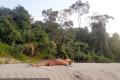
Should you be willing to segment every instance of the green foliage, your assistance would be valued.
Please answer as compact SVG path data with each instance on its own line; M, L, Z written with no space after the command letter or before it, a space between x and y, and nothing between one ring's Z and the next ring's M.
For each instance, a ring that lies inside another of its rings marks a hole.
M0 43L0 57L3 57L14 58L23 62L34 62L32 63L36 62L37 62L37 61L33 59L28 56L24 55L20 50L21 49L11 46L10 46L6 44Z
M40 55L38 55L40 59L55 59L55 56L51 54L49 54L45 52L41 54L40 52Z
M22 37L20 32L15 30L11 32L8 37L9 41L13 44L22 42Z
M31 21L29 13L28 14L27 10L23 9L25 8L23 7L19 5L13 10L14 14L13 17L15 18L13 18L16 23L18 26L17 28L21 31L23 32L24 31L30 28L31 24L30 26L31 22Z
M90 18L92 22L91 23L92 32L91 33L91 40L89 44L92 49L95 53L101 54L102 52L107 58L110 54L111 56L111 52L108 39L106 30L105 26L106 28L106 22L112 17L110 17L107 15L92 15L94 16L90 16L92 17Z
M12 46L10 46L6 44L0 43L0 56L3 57L12 57L18 59L18 60L27 61L27 59L28 57L21 53L21 51L19 49Z
M78 54L77 54L74 56L74 60L77 62L90 62L103 63L107 63L114 62L112 60L103 56L97 56L99 55L88 53L90 54L80 53Z
M0 64L4 64L4 62L2 61L0 61Z
M86 43L88 42L89 32L87 27L83 28L77 28L75 34L75 38L78 42L79 41Z
M112 60L108 58L103 56L99 56L94 53L92 55L91 53L92 61L92 62L101 63L108 63L112 62Z
M76 53L74 57L74 60L77 62L83 62L87 61L87 55L81 52L82 53Z
M72 25L73 27L73 22L69 20L65 20L68 19L68 14L69 16L73 13L77 11L78 15L79 14L79 18L84 14L88 13L89 11L89 5L86 1L86 3L80 2L82 1L77 1L76 3L72 5L69 9L65 9L61 11L54 11L51 9L43 10L43 12L42 13L45 21L36 21L32 23L32 20L30 15L27 10L23 7L19 5L15 8L13 10L6 8L0 8L0 57L11 57L20 60L24 62L35 63L40 60L43 59L67 58L71 58L71 59L77 62L120 62L120 38L118 34L113 34L111 38L107 33L105 27L108 20L113 17L106 15L95 15L90 17L91 21L91 29L92 31L90 33L87 27L83 28L79 27L80 28L71 28ZM80 8L82 11L78 13ZM78 21L80 26L81 21ZM1 60L0 63L2 63Z
M115 33L112 35L113 36L109 38L109 42L110 48L113 54L112 53L113 57L113 61L115 61L120 62L120 39L119 34Z
M51 9L46 9L48 10L44 10L43 9L42 14L44 17L44 21L48 22L46 21L51 22L57 21L56 20L58 14L58 11L54 11Z

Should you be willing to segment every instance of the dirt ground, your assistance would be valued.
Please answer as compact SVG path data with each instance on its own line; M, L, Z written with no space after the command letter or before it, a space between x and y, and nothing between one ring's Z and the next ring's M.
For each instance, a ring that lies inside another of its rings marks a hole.
M1 64L0 67L0 78L50 78L50 80L120 80L120 64L118 63L74 63L70 66L47 66L37 67L33 67L27 64Z

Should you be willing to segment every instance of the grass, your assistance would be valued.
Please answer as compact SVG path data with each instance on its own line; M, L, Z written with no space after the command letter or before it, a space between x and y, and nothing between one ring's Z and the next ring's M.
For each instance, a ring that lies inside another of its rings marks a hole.
M30 63L35 63L38 61L36 60L35 59L25 55L20 51L21 50L15 47L11 46L10 46L6 44L0 43L0 57L2 58L6 57L9 58L13 58L17 60L19 60L24 63L27 63L25 62ZM0 64L4 62L0 61Z

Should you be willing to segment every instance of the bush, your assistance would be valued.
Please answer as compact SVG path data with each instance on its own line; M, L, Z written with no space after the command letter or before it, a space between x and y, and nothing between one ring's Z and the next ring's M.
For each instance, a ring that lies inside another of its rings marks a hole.
M0 60L0 64L4 64L4 62Z
M92 59L92 62L103 63L108 63L112 62L112 60L103 56L99 56L95 54L93 54L91 55Z
M27 61L29 57L23 54L20 49L16 48L17 47L10 46L6 44L0 43L0 56L3 57L13 57L14 58L22 61L25 62Z
M28 56L32 56L32 57L36 55L37 55L38 52L37 45L36 43L26 43L28 44L24 44L20 46L22 49L22 53Z
M74 60L77 62L86 62L88 58L88 56L84 53L80 52L82 53L78 53L74 55Z
M44 50L43 52L39 53L40 54L36 56L39 58L44 59L55 59L55 55L51 54Z
M108 63L112 62L112 60L103 56L99 56L94 53L90 54L91 53L86 54L82 52L80 53L78 53L74 55L74 61L79 62L90 62L103 63Z

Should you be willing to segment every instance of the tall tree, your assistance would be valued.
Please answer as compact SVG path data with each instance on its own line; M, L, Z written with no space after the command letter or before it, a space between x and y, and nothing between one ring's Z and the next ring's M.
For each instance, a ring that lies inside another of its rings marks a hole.
M109 38L109 42L110 48L114 57L114 61L117 62L115 61L120 62L120 37L118 33L115 33L111 35L113 36Z
M56 21L56 19L58 15L58 11L54 11L51 9L46 9L48 10L44 10L43 9L42 14L44 18L44 21L47 22L52 22Z
M11 16L5 16L1 17L0 23L1 21L0 25L1 29L0 27L0 32L1 38L0 38L2 42L4 42L10 44L21 43L22 41L21 33L17 30L16 29L17 26L15 22L13 21Z
M87 27L83 28L77 28L76 31L75 38L76 36L76 41L80 41L86 43L88 43L89 32Z
M23 8L25 7L19 5L14 9L13 10L13 19L16 24L17 24L17 28L16 29L21 32L21 34L23 38L23 42L27 41L27 39L29 43L32 37L31 26L31 17L27 10Z
M13 18L14 16L13 20L17 23L18 27L19 30L23 32L26 30L31 28L31 19L29 14L27 10L23 9L25 8L19 5L13 10L14 14Z
M70 10L72 10L72 11L77 13L78 15L77 14L78 22L79 27L81 27L81 16L85 14L89 13L89 7L90 7L88 2L85 2L85 3L80 0L77 0L75 3L70 6Z
M91 22L92 32L91 33L92 37L91 35L92 39L91 46L93 50L94 51L100 55L110 56L111 51L108 44L108 40L105 25L106 27L106 23L107 23L109 19L114 18L112 16L106 15L94 15L89 18L93 21Z

